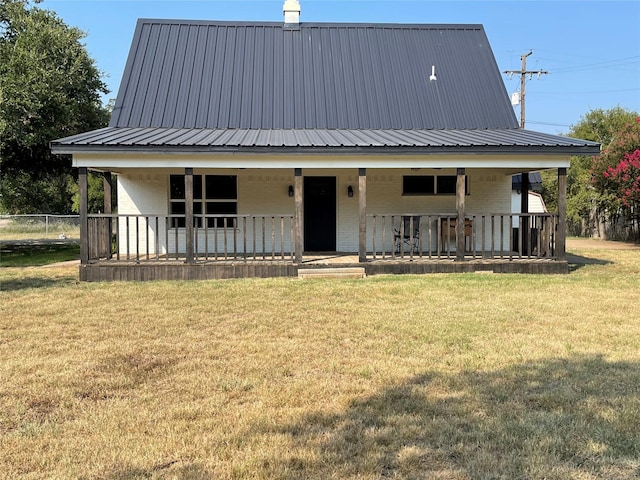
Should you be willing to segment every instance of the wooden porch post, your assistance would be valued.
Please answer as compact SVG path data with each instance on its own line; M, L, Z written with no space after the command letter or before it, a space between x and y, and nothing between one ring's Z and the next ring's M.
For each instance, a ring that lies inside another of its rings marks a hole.
M359 204L359 262L362 263L366 261L366 207L367 203L366 192L366 168L359 168L359 188L358 192Z
M295 214L295 259L296 263L302 263L303 245L303 220L304 222L303 213L303 185L302 168L294 168L294 192Z
M558 219L556 243L557 258L560 260L566 260L566 215L567 193L567 168L558 168Z
M520 245L520 252L525 255L529 255L532 250L531 240L529 230L529 218L527 217L520 216L519 226L521 235L519 236L522 240L522 245ZM521 172L521 213L524 214L529 213L528 193L530 188L529 176L528 172Z
M466 192L465 185L465 168L458 168L457 171L456 196L456 202L457 216L455 232L456 230L456 261L463 261L465 253L465 196Z
M103 177L104 199L104 214L112 214L112 176L111 172L103 172Z
M104 213L108 215L112 215L112 176L111 172L103 172L104 207ZM106 228L104 233L105 239L105 245L106 251L105 251L107 258L112 258L112 249L111 251L112 231L113 223L112 218L106 218L104 222Z
M185 224L186 246L186 263L194 263L194 240L193 236L194 232L193 203L193 168L185 168Z
M79 189L79 199L80 233L80 256L81 264L86 265L89 261L89 249L88 226L88 190L87 167L79 167L78 179Z

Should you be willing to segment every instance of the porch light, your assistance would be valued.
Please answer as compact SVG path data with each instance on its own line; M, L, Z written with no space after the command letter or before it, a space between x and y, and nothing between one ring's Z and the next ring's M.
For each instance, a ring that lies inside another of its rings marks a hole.
M289 197L293 197L294 195L294 189L292 185L289 185L288 188L288 195Z
M354 196L354 191L352 186L350 184L347 189L347 195L350 199L351 198Z

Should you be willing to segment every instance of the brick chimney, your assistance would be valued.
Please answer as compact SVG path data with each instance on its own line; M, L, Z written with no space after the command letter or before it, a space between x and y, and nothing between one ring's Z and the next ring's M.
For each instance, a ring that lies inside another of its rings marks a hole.
M300 15L300 4L298 0L285 0L283 5L284 21L285 24L298 24Z

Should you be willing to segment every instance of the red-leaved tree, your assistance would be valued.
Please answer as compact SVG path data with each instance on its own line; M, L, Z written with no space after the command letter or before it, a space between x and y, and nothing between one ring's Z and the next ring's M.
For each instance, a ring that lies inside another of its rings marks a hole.
M625 154L624 158L619 164L614 167L609 167L603 174L614 193L616 198L620 203L622 207L629 208L640 202L640 150L635 150L634 152Z
M611 218L622 218L631 229L628 233L634 238L640 241L640 116L635 121L626 125L603 151L601 155L594 158L592 173L593 182L596 189L601 194L600 207L606 211Z

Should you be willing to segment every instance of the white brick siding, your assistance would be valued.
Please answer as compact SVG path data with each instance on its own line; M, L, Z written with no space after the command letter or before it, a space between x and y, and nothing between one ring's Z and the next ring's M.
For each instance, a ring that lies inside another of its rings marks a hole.
M238 215L276 215L276 228L272 233L270 217L266 220L264 250L269 253L273 250L280 253L281 245L280 216L294 216L294 198L288 196L288 186L294 184L294 175L290 169L202 170L195 169L194 175L215 174L238 175ZM184 174L181 170L154 169L152 174L147 170L128 170L118 177L118 213L125 215L143 214L152 216L149 229L144 219L140 220L140 253L146 253L146 243L148 237L150 254L155 254L156 241L161 254L166 252L166 238L165 217L169 211L169 174ZM407 169L367 169L367 214L456 214L456 200L454 195L402 196L402 179L404 175L456 175L453 169L411 171ZM303 176L336 176L337 200L337 251L355 253L358 249L358 173L356 169L334 170L304 169ZM465 198L467 216L492 213L508 213L511 209L511 175L495 170L467 170L470 194ZM197 240L198 250L203 251L206 242L209 252L222 251L224 244L224 234L219 230L216 236L211 229L206 233L200 228ZM253 252L253 218L247 220L247 250ZM284 250L289 253L291 225L287 218L284 228ZM262 252L262 218L257 219L256 247ZM130 253L135 253L135 223L130 219ZM175 252L175 229L170 229L168 239L169 252ZM480 218L475 222L477 250L481 247ZM243 234L238 233L234 243L240 253L244 250ZM233 228L227 234L227 251L232 251L234 247ZM179 251L184 252L184 233L178 235ZM120 238L125 239L125 224L120 222ZM349 198L346 191L351 185L355 195ZM436 224L434 219L432 239L435 243ZM153 216L160 216L158 230ZM368 249L372 248L370 232L368 234ZM508 246L508 227L503 239ZM388 230L387 235L389 244L393 241ZM244 220L240 219L240 226L244 226ZM368 231L372 228L369 218ZM273 249L272 238L276 238Z
M154 218L150 218L150 223L148 227L145 218L138 218L138 224L136 229L136 219L132 217L129 221L129 254L135 256L137 251L141 254L147 254L147 241L149 246L149 253L155 253L156 239L160 245L160 253L167 252L164 245L165 231L164 218L168 213L168 172L155 170L129 170L125 173L117 176L118 213L122 215L154 215L162 216L159 223L159 231L156 231ZM119 226L120 248L120 254L124 256L127 252L126 240L127 236L127 224L126 220L120 220ZM136 242L136 230L138 235L138 241Z
M408 171L404 169L398 170L381 170L367 169L367 214L456 214L456 195L416 195L402 196L402 177L406 175L456 175L454 169ZM467 169L469 193L465 199L465 210L467 216L496 213L509 213L511 194L511 175L495 171L472 170ZM481 230L481 219L477 218L474 223L475 235L475 248L480 249L482 245ZM421 223L423 248L427 249L428 241L425 231L429 231L424 218ZM431 226L432 236L431 240L434 247L437 243L437 226L434 219ZM485 227L485 247L490 248L489 233L489 219ZM393 240L387 232L385 240L385 249L390 249ZM508 225L504 235L503 240L508 246ZM400 218L396 218L394 227L399 228ZM499 248L499 239L496 238L494 247ZM367 227L370 232L372 225L370 220ZM371 239L367 249L372 249ZM496 222L496 230L500 226ZM377 248L381 248L379 240Z

